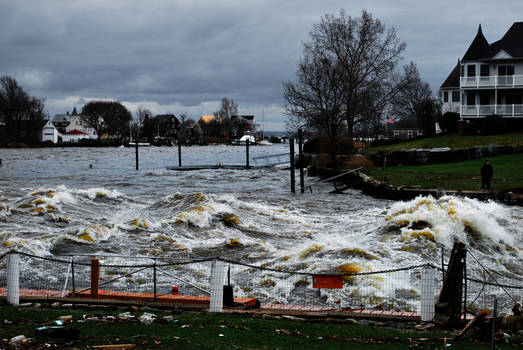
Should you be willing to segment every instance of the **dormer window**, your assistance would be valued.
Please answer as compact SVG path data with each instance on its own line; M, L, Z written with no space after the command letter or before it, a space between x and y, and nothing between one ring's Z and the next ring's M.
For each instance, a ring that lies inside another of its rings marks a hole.
M472 65L467 65L467 76L470 77L475 77L476 75L476 68L475 64L470 64Z

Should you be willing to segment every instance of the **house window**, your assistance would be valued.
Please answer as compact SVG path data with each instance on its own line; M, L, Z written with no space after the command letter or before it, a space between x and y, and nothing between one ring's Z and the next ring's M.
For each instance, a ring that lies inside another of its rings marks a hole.
M413 134L413 131L412 130L408 130L408 137L409 139L412 138Z
M475 77L476 75L476 67L473 63L472 65L467 65L467 76L470 77Z
M452 91L452 102L460 102L460 92L458 91Z
M399 136L399 130L394 130L394 134L395 138L397 136Z
M512 65L499 65L498 68L498 75L501 76L507 76L514 75L514 66Z
M444 91L443 94L443 96L444 102L448 102L448 91Z
M418 129L417 134L419 136L421 136L422 135L422 131L419 131Z
M467 96L466 101L467 101L467 105L474 105L476 104L475 99L475 93L467 93L466 96Z
M487 92L481 92L480 95L480 104L483 105L487 105L489 104L489 100L490 94Z
M481 64L480 67L480 76L485 77L485 76L489 76L489 65L483 64Z

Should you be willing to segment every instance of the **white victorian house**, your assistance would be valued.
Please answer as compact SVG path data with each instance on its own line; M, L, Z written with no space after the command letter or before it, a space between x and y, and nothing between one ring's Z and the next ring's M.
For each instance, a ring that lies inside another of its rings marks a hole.
M42 129L41 142L49 142L49 141L55 144L59 142L61 139L61 135L57 129L54 125L50 120L47 120L43 126Z
M450 74L441 87L442 112L452 111L460 113L462 119L470 120L495 114L505 118L523 118L523 22L515 22L501 39L490 44L485 38L480 25L477 34L462 59Z
M90 126L84 117L80 115L72 117L68 125L66 126L64 135L68 139L67 135L72 135L68 141L64 137L64 142L70 141L71 142L76 142L82 139L96 139L97 135L96 130Z

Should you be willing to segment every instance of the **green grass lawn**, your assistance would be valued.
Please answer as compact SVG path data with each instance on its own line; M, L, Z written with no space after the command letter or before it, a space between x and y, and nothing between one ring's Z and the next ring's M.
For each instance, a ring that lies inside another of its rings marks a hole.
M75 348L85 349L95 345L120 344L137 344L139 349L312 349L443 349L444 337L452 337L451 333L442 331L432 332L409 331L382 327L362 326L339 322L331 323L316 320L304 321L281 319L265 319L248 315L193 313L188 312L174 313L167 311L149 311L159 316L166 315L175 316L174 320L147 325L136 321L132 322L114 321L77 323L85 314L98 315L117 314L124 311L31 309L0 306L0 313L3 323L0 329L0 348L6 347L8 338L22 334L33 338L35 328L49 323L63 315L72 315L74 322L67 325L80 330L81 338L74 344ZM486 343L464 338L458 342L452 342L452 349L489 349ZM500 349L510 349L512 346L498 345ZM141 315L144 311L134 311L134 315ZM12 322L6 324L4 320Z
M420 186L426 188L437 188L447 190L479 190L481 184L480 169L486 158L471 160L461 162L423 165L412 165L387 167L385 173L382 167L375 166L368 174L381 180L385 175L388 182L395 185L414 186ZM502 155L488 158L494 170L494 176L491 182L492 191L505 191L523 188L523 154L518 154Z
M407 141L396 144L365 149L367 154L372 154L381 151L391 151L395 150L417 148L426 149L444 147L449 147L453 149L464 148L493 144L517 147L523 147L523 133L509 133L511 134L482 136L466 136L452 135L431 137Z

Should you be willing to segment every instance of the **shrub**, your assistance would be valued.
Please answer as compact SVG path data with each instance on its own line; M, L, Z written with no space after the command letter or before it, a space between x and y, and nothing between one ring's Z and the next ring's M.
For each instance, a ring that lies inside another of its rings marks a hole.
M479 123L478 123L474 121L474 122L465 123L463 127L463 133L466 135L475 135L479 133L480 131L480 127Z
M329 145L329 141L327 137L313 137L304 143L303 149L305 153L322 154L330 154ZM336 138L336 154L351 154L354 150L354 146L353 142L350 138L341 136Z
M503 134L509 132L508 125L504 119L498 115L492 114L482 119L481 124L481 135L488 135Z
M458 124L458 120L460 120L460 116L459 113L451 112L446 112L438 119L439 125L443 132L447 134L450 133L456 133L457 131Z
M374 165L374 164L371 160L364 156L360 155L353 155L345 164L346 166L353 169L361 167L363 167L365 172L369 171Z

